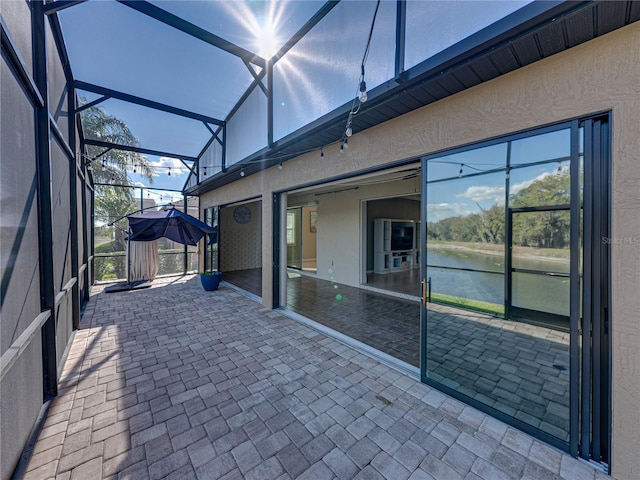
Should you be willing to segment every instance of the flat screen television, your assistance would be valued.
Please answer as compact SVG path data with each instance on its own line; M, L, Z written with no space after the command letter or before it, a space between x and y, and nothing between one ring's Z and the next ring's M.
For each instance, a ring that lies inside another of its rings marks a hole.
M405 223L393 222L391 230L391 250L409 250L413 249L414 229L414 225Z

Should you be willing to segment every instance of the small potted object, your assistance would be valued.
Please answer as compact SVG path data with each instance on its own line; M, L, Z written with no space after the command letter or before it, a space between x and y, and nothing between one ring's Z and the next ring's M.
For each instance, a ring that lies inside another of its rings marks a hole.
M202 286L205 291L213 291L218 289L220 282L222 273L218 271L211 271L209 272L204 272L200 274L200 278Z

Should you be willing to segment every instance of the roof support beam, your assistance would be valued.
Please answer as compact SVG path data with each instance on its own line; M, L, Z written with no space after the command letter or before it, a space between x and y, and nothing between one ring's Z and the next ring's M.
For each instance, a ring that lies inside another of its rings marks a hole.
M85 139L83 144L100 147L133 152L137 153L182 159L190 161L197 161L196 157L187 156L174 153L167 152L148 149L139 147L115 144L114 143L91 139Z
M19 78L21 86L27 91L29 98L34 105L39 108L44 106L45 102L34 80L28 72L26 65L18 50L14 41L11 36L3 18L0 15L0 24L1 50L7 57L9 65L13 68Z
M45 15L51 15L65 9L76 5L84 2L87 0L58 0L47 3L44 7L44 11Z
M180 116L218 125L223 125L224 121L211 117L182 109L132 95L113 90L89 83L76 80L73 85L77 89L84 90L120 100L173 114Z
M105 96L103 96L93 101L83 105L76 107L75 112L78 113L82 112L82 111L92 107L101 103L107 100L111 97Z
M292 48L321 20L334 8L337 6L340 0L330 0L325 3L303 26L292 36L290 40L286 42L280 50L271 58L271 62L274 63L288 52Z
M397 4L396 27L396 40L395 63L395 76L397 77L404 71L405 57L406 33L406 0L398 0Z
M150 3L145 1L117 0L122 4L135 10L207 43L234 55L246 61L257 65L264 68L266 63L265 59L255 54L204 29Z

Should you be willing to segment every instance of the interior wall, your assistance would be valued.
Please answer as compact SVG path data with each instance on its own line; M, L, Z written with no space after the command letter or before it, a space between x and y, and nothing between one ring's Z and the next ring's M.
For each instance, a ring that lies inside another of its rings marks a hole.
M420 221L420 200L405 198L389 198L387 199L367 201L367 238L366 242L367 254L367 271L372 271L374 267L374 219L379 218L398 219L407 220Z
M286 162L281 170L274 168L252 175L201 196L203 205L214 205L251 197L261 191L269 213L263 220L263 265L272 265L270 209L273 192L291 190L297 186L351 173L403 159L417 158L423 155L601 111L611 111L613 116L612 155L613 166L612 189L612 238L610 243L612 258L612 383L613 387L612 462L613 475L623 480L640 477L640 458L635 451L640 442L640 367L640 244L640 158L640 127L637 113L640 109L640 48L640 26L637 22L544 60L535 63L355 135L349 139L349 149L341 154L337 144L326 146L322 161L316 151ZM340 281L355 279L359 270L354 263L358 255L337 251L350 240L358 246L359 210L353 207L355 198L346 203L322 197L318 209L318 275L326 272L332 260L340 272ZM267 306L272 305L271 288L272 272L266 267L263 272L263 302ZM333 230L339 237L327 234L330 219L337 226L345 227L344 231ZM339 211L331 214L330 206ZM335 242L331 249L326 242Z
M233 214L236 207L231 205L220 209L220 271L225 272L258 268L262 267L262 233L261 202L255 202L243 205L251 210L251 220L245 224L240 224L235 221Z
M312 212L317 215L317 207L302 207L302 253L303 267L306 260L307 261L317 260L317 224L314 231L312 231L311 216Z

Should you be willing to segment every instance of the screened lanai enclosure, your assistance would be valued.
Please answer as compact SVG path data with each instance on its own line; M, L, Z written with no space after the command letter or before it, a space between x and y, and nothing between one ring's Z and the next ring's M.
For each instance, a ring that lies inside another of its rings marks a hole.
M532 103L493 110L502 99L491 83L528 68L544 80L518 94L552 87L557 65L537 74L536 65L628 27L640 19L639 2L445 1L148 1L19 0L0 3L2 34L2 412L1 479L21 470L61 379L59 374L94 283L127 279L127 215L175 207L219 229L216 239L193 248L160 238L158 276L220 270L227 287L238 289L263 305L310 325L566 452L609 470L612 445L612 403L610 315L612 305L611 235L614 108L595 100L578 109L554 109L538 123L520 122L514 129L489 127L536 106ZM465 98L465 102L447 108L450 99ZM434 119L417 115L433 107ZM606 100L622 97L606 91Z

